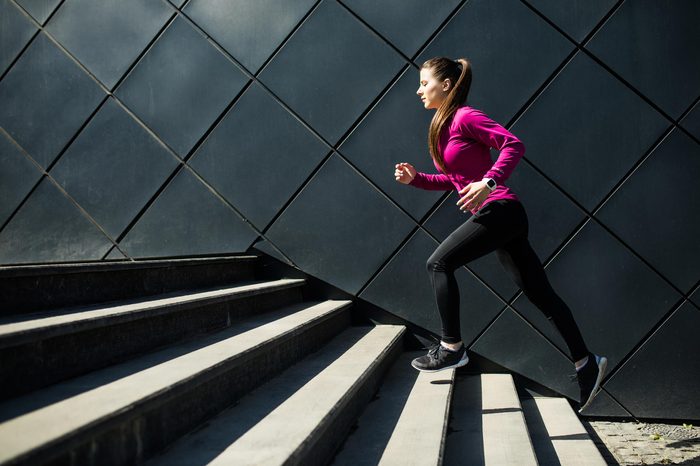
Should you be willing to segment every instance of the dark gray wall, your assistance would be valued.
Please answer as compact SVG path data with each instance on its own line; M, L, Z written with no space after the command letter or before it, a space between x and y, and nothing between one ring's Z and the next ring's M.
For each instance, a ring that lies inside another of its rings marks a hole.
M591 349L610 358L610 374L591 414L688 419L700 419L700 370L693 338L700 324L700 216L700 28L700 2L693 0L564 1L558 0L385 1L355 0L189 0L0 0L0 263L4 265L232 253L255 247L285 256L303 270L429 330L439 332L437 313L425 269L426 259L441 239L467 218L455 208L456 194L422 191L394 182L393 164L408 160L424 171L434 171L425 143L431 112L424 110L416 95L419 65L431 56L468 57L474 64L474 80L469 102L509 128L526 144L527 153L508 183L521 197L529 215L531 240L556 290L570 305ZM491 254L460 269L463 337L473 351L562 393L577 397L565 374L573 371L565 346L543 316L517 291Z

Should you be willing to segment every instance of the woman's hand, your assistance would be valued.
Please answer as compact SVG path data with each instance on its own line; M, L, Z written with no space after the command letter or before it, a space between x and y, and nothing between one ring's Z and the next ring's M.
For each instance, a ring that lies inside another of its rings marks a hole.
M395 177L398 182L405 184L409 184L413 179L416 175L417 171L410 163L404 163L395 164Z
M487 186L485 181L481 180L481 181L471 183L459 190L460 198L457 203L461 211L474 210L481 205L491 192Z

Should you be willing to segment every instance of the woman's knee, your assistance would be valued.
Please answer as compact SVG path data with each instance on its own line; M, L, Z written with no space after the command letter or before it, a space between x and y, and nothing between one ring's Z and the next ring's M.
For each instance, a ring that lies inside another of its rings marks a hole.
M430 256L426 263L426 269L429 273L440 272L446 272L450 271L450 268L445 260L439 257Z

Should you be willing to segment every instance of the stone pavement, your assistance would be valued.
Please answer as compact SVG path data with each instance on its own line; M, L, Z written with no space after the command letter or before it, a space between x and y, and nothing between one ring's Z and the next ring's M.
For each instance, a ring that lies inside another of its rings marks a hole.
M694 425L649 423L630 421L615 422L607 421L588 421L581 419L585 427L608 463L612 465L654 465L681 464L685 466L700 466L700 427Z

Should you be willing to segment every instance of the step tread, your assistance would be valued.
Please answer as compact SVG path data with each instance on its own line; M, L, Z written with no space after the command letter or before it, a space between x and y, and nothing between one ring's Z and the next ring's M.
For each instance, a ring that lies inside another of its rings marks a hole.
M332 466L365 466L381 464L392 465L437 465L442 464L443 444L447 429L451 396L455 375L454 369L431 373L418 371L411 366L412 359L424 355L425 351L410 351L402 354L389 371L379 391L378 396L357 421L357 428L349 437L332 462Z
M71 435L76 431L109 419L147 400L167 393L175 387L195 379L227 361L244 355L253 349L295 331L313 321L324 318L352 304L350 300L329 300L314 304L305 303L266 313L199 340L181 344L32 393L0 404L0 435L0 462L16 458L32 450ZM28 404L37 408L11 417ZM50 404L36 407L42 400L51 400Z
M457 380L453 402L453 419L451 425L451 433L446 442L445 465L471 464L510 465L534 465L538 464L513 380L511 374L483 374L479 375L466 376Z
M287 287L300 286L306 282L302 279L281 279L272 281L258 281L227 287L220 287L203 291L186 291L130 300L106 305L84 306L62 311L57 316L55 312L46 312L25 317L18 321L12 318L0 319L0 348L18 344L40 336L43 338L73 331L84 330L92 325L102 325L105 319L112 321L123 321L141 317L145 315L151 316L158 311L167 312L169 307L193 302L232 297L241 297L268 292Z
M328 420L350 396L372 370L405 330L403 326L379 325L374 327L357 327L346 330L321 349L239 400L235 407L223 413L204 428L183 439L162 455L154 459L149 465L228 464L282 464L309 441L313 441L314 433L324 428L324 420Z
M522 400L524 410L541 464L556 464L590 466L606 465L606 462L567 400L562 397L537 397Z
M382 457L379 463L386 465L403 464L442 465L443 443L446 435L449 418L450 404L455 376L455 370L451 369L434 373L420 372ZM415 370L409 364L408 368Z
M166 259L155 259L131 261L127 260L115 261L103 261L88 263L83 262L73 263L51 264L17 265L0 266L0 277L5 278L21 276L30 276L92 272L104 272L152 268L205 265L221 263L250 262L260 259L259 255L244 254L232 256L196 258Z
M537 462L520 403L512 377L508 374L482 374L482 406L483 412L482 419L484 434L484 448L487 460L489 464L537 464Z

